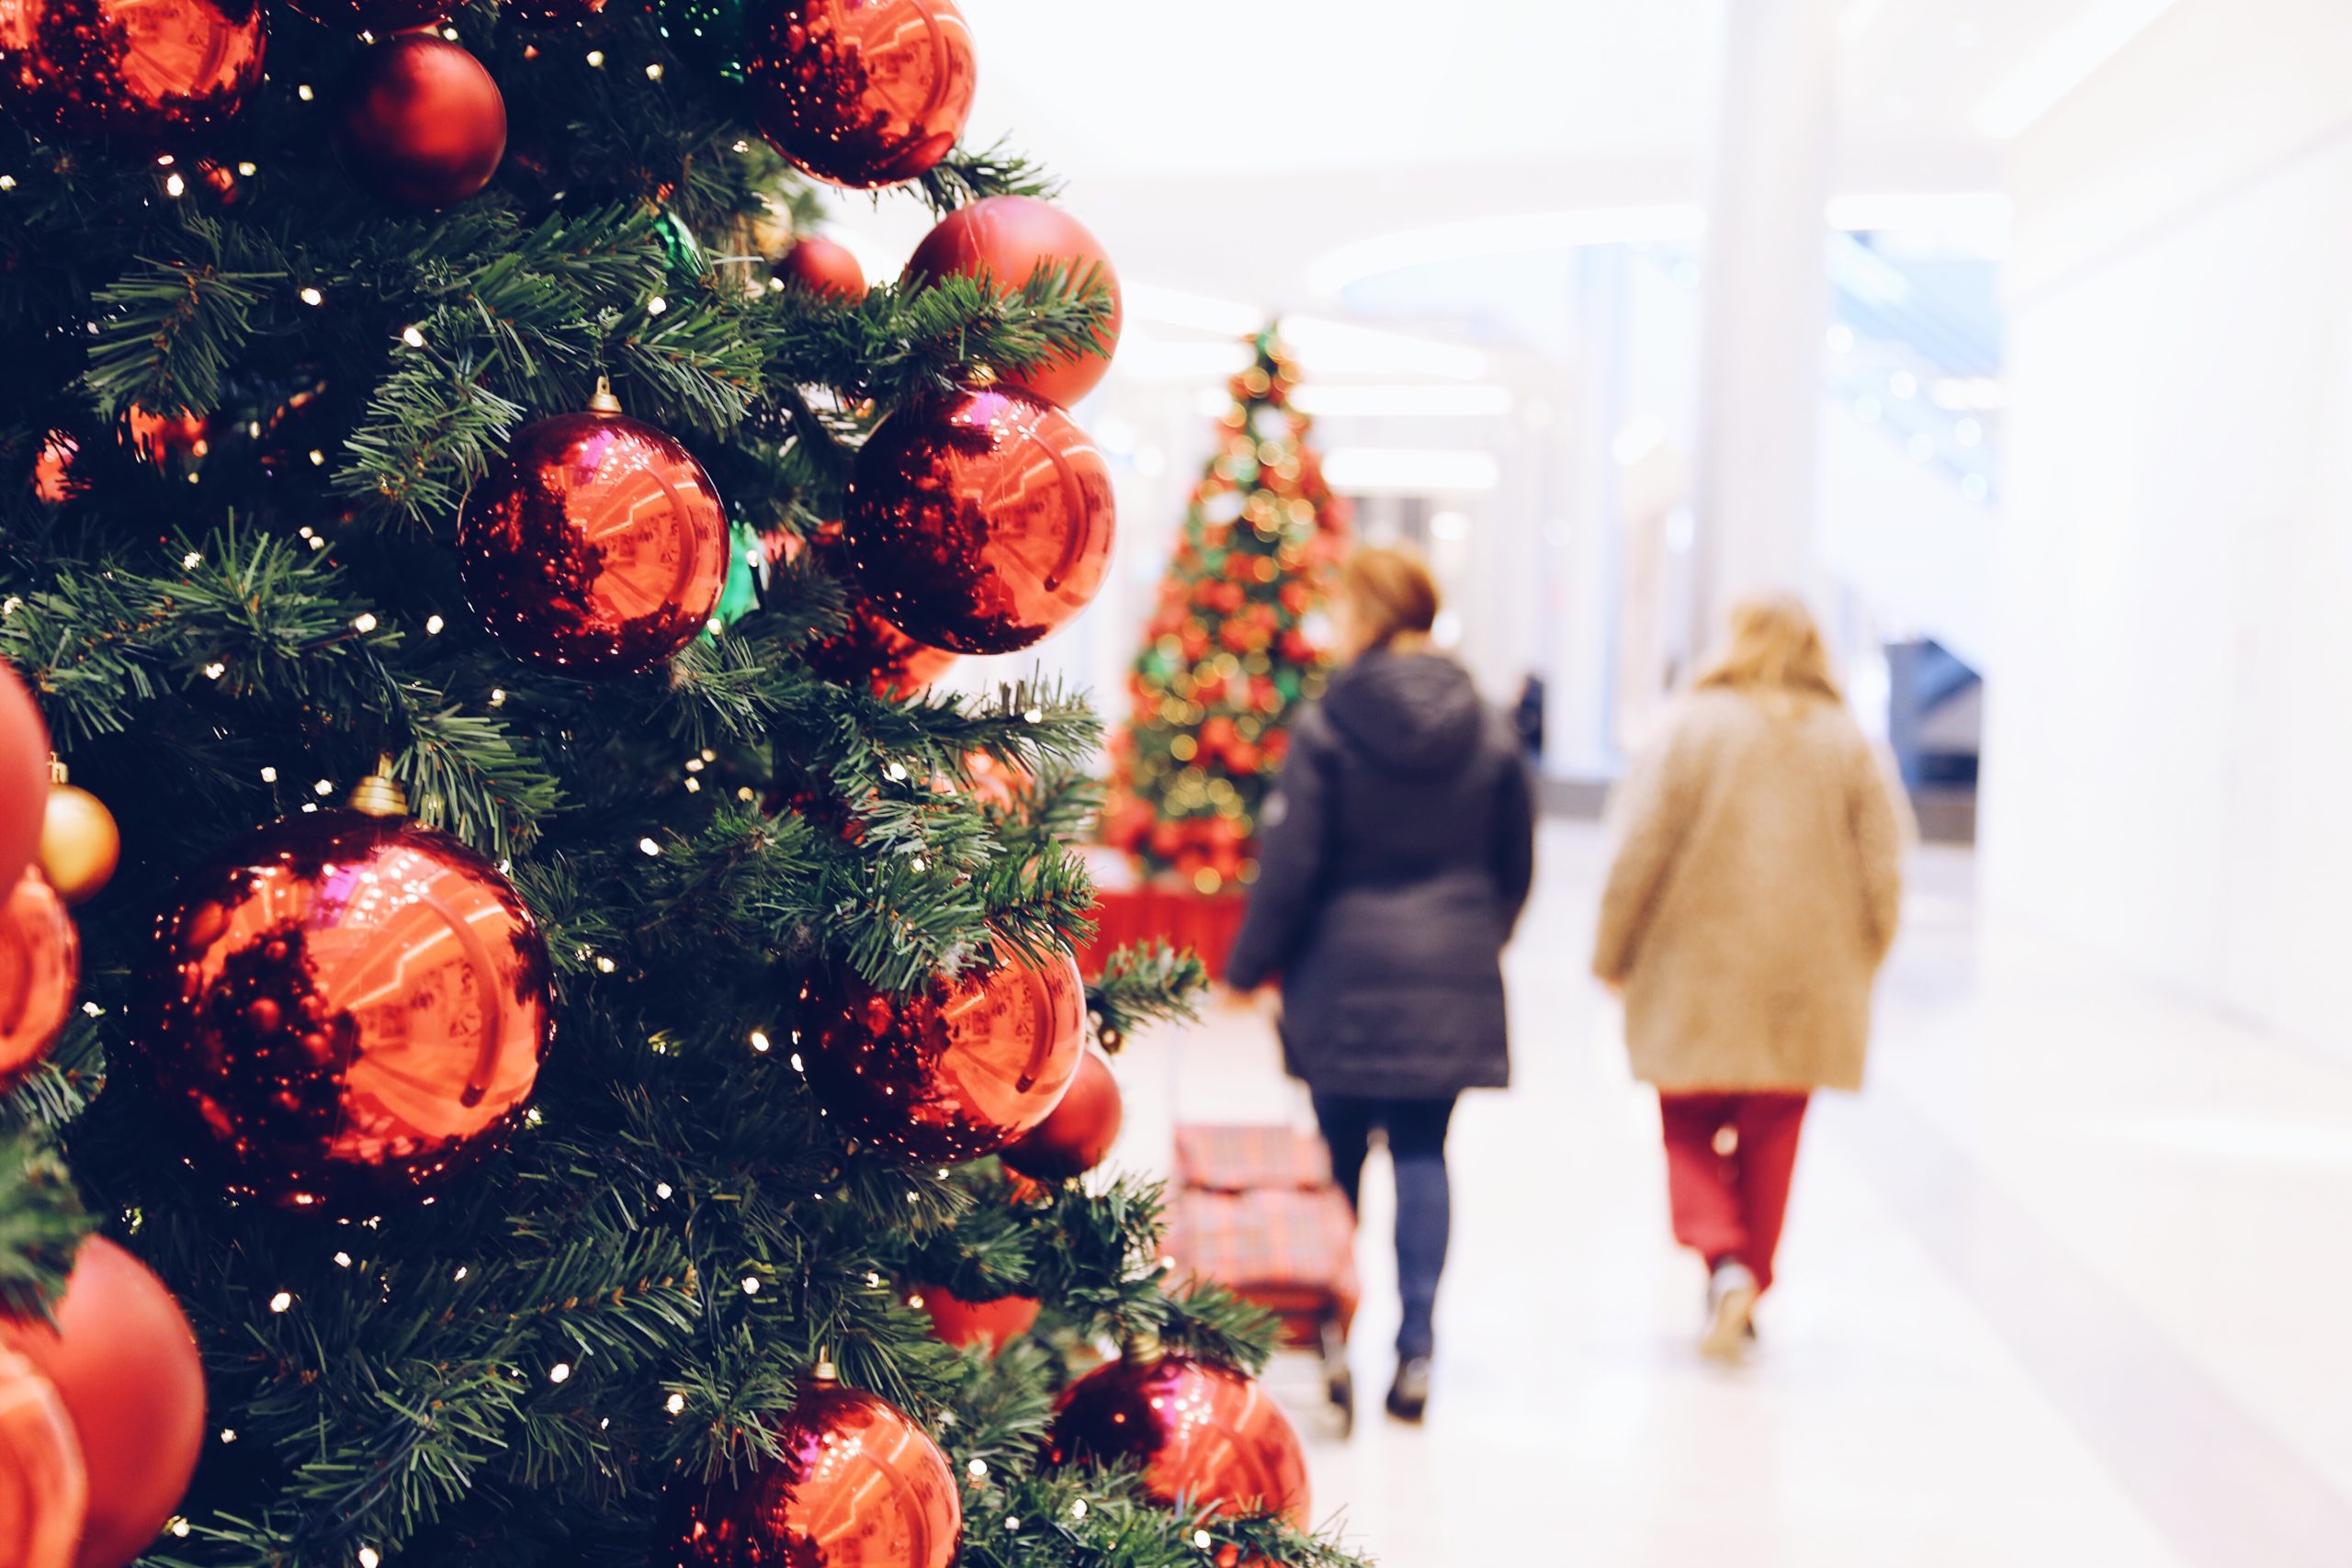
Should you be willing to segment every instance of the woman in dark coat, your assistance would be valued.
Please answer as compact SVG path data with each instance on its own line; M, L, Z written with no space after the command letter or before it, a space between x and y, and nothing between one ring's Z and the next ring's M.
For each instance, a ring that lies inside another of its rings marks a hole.
M1402 550L1365 548L1344 564L1333 606L1343 668L1290 728L1290 752L1261 818L1260 874L1227 968L1228 982L1243 992L1279 979L1287 1066L1308 1085L1339 1182L1355 1202L1372 1131L1384 1130L1397 1186L1396 1250L1403 1309L1390 1413L1418 1421L1427 1400L1434 1301L1451 1223L1443 1142L1457 1095L1465 1089L1506 1087L1510 1071L1500 958L1532 883L1533 818L1530 777L1510 727L1482 704L1466 671L1429 647L1438 596L1425 567Z

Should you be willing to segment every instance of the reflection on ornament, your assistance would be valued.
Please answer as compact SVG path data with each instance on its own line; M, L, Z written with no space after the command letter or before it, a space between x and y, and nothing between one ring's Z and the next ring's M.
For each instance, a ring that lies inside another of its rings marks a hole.
M0 1094L19 1084L46 1055L68 1018L78 980L79 936L62 899L35 868L22 874L0 908Z
M752 89L754 118L762 131L786 157L811 175L838 185L868 189L913 178L935 165L952 148L970 110L977 76L972 41L964 19L951 0L783 0L752 28L744 70Z
M0 7L0 106L34 135L54 134L147 147L200 140L235 118L262 79L267 25L261 0L10 0Z

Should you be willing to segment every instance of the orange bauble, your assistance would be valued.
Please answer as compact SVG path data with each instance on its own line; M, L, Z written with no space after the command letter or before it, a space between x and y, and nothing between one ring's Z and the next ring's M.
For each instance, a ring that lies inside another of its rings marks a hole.
M151 1270L130 1252L102 1236L85 1241L54 1314L57 1325L0 1317L0 1344L28 1358L53 1385L74 1426L90 1483L85 1523L75 1568L124 1568L148 1546L175 1510L194 1472L203 1439L206 1404L203 1374L191 1326L175 1299Z
M141 148L198 141L233 118L263 79L267 18L261 0L10 0L0 11L0 105L37 138L55 133Z
M984 198L955 210L932 230L911 255L904 273L910 285L962 274L985 279L1000 294L1021 289L1043 265L1059 265L1075 291L1098 287L1107 292L1111 314L1091 348L1050 359L1024 372L1005 372L1005 379L1068 408L1094 389L1107 373L1123 327L1123 310L1117 276L1102 246L1084 225L1052 203L1030 197L1008 195Z
M1157 1499L1237 1516L1277 1510L1303 1529L1309 1525L1309 1489L1303 1447L1286 1415L1261 1384L1233 1370L1185 1357L1144 1353L1111 1362L1074 1382L1061 1397L1048 1439L1048 1459L1056 1465L1080 1461L1139 1463L1146 1489Z
M758 128L786 158L820 179L855 188L870 188L914 178L937 164L951 151L971 109L977 67L969 29L951 0L782 0L752 25L744 72Z
M879 992L854 976L802 986L804 1055L808 1078L822 1105L847 1133L906 1157L928 1163L964 1161L996 1152L1044 1121L1067 1091L1081 1059L1085 991L1074 960L1059 953L1035 965L1014 960L951 980L938 979L908 997Z
M676 1544L664 1560L679 1568L951 1568L961 1545L962 1516L956 1480L939 1447L912 1419L876 1394L842 1387L822 1368L777 1433L780 1456L759 1464L746 1479L712 1487L689 1505Z
M774 265L775 274L786 282L820 296L842 301L855 301L866 293L866 282L857 259L843 244L812 234L797 240Z
M71 1418L54 1387L25 1357L0 1348L0 1562L15 1568L71 1568L83 1528L87 1491L86 1475Z
M962 653L1004 653L1032 646L1075 616L1091 602L1104 578L1114 541L1114 512L1108 462L1084 432L1055 405L1011 389L967 389L941 406L903 408L884 421L859 454L852 481L843 545L861 582L875 606L904 634L924 644Z
M23 873L0 906L0 1093L12 1089L32 1071L51 1046L69 1015L78 979L79 935L60 897L35 869Z
M1043 1306L1037 1298L1016 1295L972 1303L934 1286L917 1286L910 1293L909 1305L929 1312L937 1338L960 1348L985 1343L992 1353L1001 1350L1008 1341L1026 1334L1035 1326Z
M11 887L33 860L43 828L51 780L49 737L39 708L21 679L6 662L0 662L0 887Z
M1109 1061L1102 1054L1090 1049L1085 1053L1073 1085L1052 1114L1024 1137L1003 1150L1000 1157L1007 1168L1040 1181L1059 1181L1079 1176L1099 1165L1115 1142L1123 1121L1123 1100Z
M38 858L42 875L68 904L81 904L104 887L119 863L121 840L115 820L103 804L88 793L61 779L51 786L46 805Z

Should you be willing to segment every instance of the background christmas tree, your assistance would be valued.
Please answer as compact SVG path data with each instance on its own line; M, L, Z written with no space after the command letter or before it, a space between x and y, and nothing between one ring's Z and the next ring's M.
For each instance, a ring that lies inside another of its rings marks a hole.
M1173 874L1204 894L1253 879L1256 816L1285 752L1284 719L1296 705L1319 692L1327 660L1306 628L1350 532L1347 503L1331 492L1306 437L1310 421L1290 403L1297 375L1272 326L1252 340L1253 364L1231 382L1233 403L1220 423L1221 446L1194 488L1179 544L1130 678L1131 718L1114 744L1114 780L1106 834L1149 874Z
M1346 1562L1263 1510L1169 1506L1159 1473L1079 1461L1047 1426L1074 1357L1114 1338L1248 1366L1262 1353L1259 1319L1216 1293L1164 1290L1154 1188L1130 1180L1037 1186L888 1129L888 1110L812 1087L937 996L1063 972L1092 894L1069 840L1090 822L1093 719L1059 689L921 696L944 658L892 622L987 650L1034 640L1073 606L1023 597L967 536L912 560L897 529L937 501L944 468L1066 436L1059 412L985 384L1047 377L1106 338L1117 302L1089 257L864 288L806 242L772 267L779 230L816 215L809 185L770 145L843 185L905 183L941 212L1047 189L1019 158L949 151L970 96L971 49L945 0L668 6L540 0L442 12L414 0L317 0L297 11L194 0L144 29L121 28L111 0L8 0L0 22L0 315L11 371L0 391L0 646L73 776L120 827L113 877L48 845L9 904L0 1058L0 1382L40 1383L15 1351L109 1236L158 1275L195 1329L203 1366L202 1462L148 1562L158 1565L628 1564L731 1559L681 1532L707 1484L772 1470L821 1356L944 1444L961 1515L961 1562L1167 1568L1203 1561ZM442 993L392 964L364 976L377 1023L327 1007L323 937L296 923L261 932L219 975L199 969L245 889L270 884L367 924L370 886L404 907L461 883L495 942L456 972L508 987ZM515 1083L356 1077L370 1030L541 1030ZM141 1449L188 1417L158 1375L112 1446L74 1409L91 1508L135 1518L164 1469ZM529 525L598 496L560 464L623 450L632 493L677 535L528 549ZM1104 1035L1183 1010L1198 965L1162 952L1118 960L1088 998ZM990 1358L935 1337L921 1292L1049 1303L1039 1331ZM49 1428L0 1426L0 1514L33 1532L0 1552L46 1553L31 1447ZM414 879L345 885L301 849L328 829L407 857ZM348 1148L312 1132L413 1101L459 1132ZM929 101L857 45L922 28ZM124 1332L102 1352L132 1372L174 1359L168 1334ZM13 767L40 728L0 701ZM944 1562L940 1539L870 1561Z

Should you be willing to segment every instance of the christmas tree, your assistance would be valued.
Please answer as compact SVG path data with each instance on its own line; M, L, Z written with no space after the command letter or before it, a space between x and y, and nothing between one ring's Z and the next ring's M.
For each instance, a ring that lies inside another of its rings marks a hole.
M1253 880L1256 817L1286 750L1286 716L1320 689L1327 660L1307 629L1328 575L1349 538L1349 508L1330 491L1306 437L1310 421L1291 403L1297 373L1272 326L1251 340L1252 364L1231 381L1232 405L1221 420L1219 450L1194 488L1176 552L1130 677L1131 719L1114 744L1113 799L1106 824L1109 840L1135 856L1147 874L1174 874L1204 894Z
M1295 1440L1245 1377L1268 1343L1259 1316L1215 1291L1168 1288L1153 1186L1096 1173L1102 1127L1057 1124L1089 1044L1188 1008L1199 965L1165 951L1125 953L1081 988L1092 716L1058 688L927 695L952 654L1026 647L1083 606L1109 551L1108 474L1058 405L1100 373L1116 326L1115 282L1074 222L1036 226L1048 182L1017 156L959 151L974 43L949 0L515 1L446 13L435 0L6 1L0 24L0 310L11 367L0 400L0 1559L17 1568L741 1563L1341 1564L1308 1537ZM907 189L956 225L933 264L874 289L821 238L813 183ZM1148 1419L1159 1389L1250 1415L1216 1453ZM1067 479L1045 498L1002 484L1045 461Z

